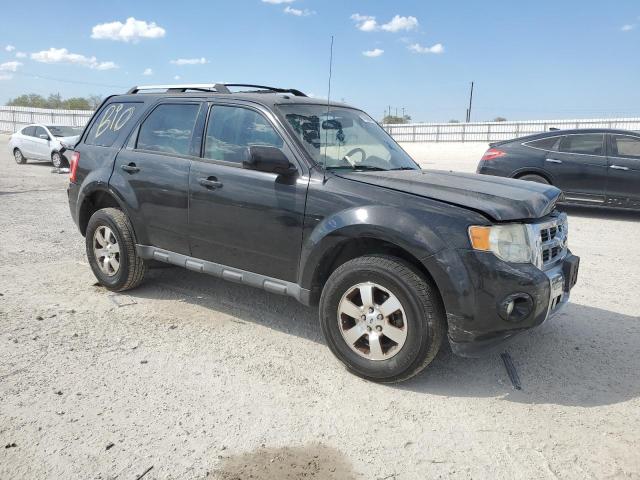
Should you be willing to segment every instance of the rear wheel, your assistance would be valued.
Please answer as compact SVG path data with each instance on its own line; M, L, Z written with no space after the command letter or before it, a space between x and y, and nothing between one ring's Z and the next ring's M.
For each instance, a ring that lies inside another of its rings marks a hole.
M19 148L15 148L13 154L14 152L14 158L17 164L22 164L26 163L26 156L25 158Z
M146 271L146 266L143 260L137 254L135 248L135 239L132 226L127 216L120 210L113 208L104 208L94 213L89 221L86 232L86 249L88 260L94 274L100 283L109 290L122 291L134 288L142 282Z
M345 263L332 273L323 290L320 303L320 321L323 332L331 350L351 372L367 379L379 382L399 382L416 375L432 361L439 349L445 330L444 314L436 288L409 264L397 258L388 256L364 256Z
M520 177L518 177L518 179L526 181L530 181L538 183L545 184L549 185L550 183L548 180L541 176L536 174L527 174Z

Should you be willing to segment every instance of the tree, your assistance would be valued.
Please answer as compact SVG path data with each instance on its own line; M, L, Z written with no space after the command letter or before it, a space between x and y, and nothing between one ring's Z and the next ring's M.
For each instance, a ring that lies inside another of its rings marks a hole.
M410 122L412 117L408 115L400 116L387 115L383 118L382 123L385 124L405 124Z
M505 122L508 120L504 117L499 116L497 117L496 117L491 121L496 122Z
M92 95L87 98L79 97L75 97L67 99L63 99L59 93L52 93L46 98L38 94L32 93L30 94L24 94L12 99L7 102L7 106L16 106L36 108L66 109L75 110L91 110L97 108L101 101L100 96Z

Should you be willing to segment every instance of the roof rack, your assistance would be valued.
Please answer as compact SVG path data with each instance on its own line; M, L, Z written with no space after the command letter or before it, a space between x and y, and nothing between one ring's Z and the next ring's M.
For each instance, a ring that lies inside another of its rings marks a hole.
M179 84L133 86L126 94L135 94L151 90L163 90L167 93L184 93L188 91L198 91L228 94L232 93L228 87L245 87L259 89L251 93L266 93L270 92L279 93L289 93L295 96L301 96L306 97L307 95L296 89L287 89L249 84L238 84L217 83L213 84Z

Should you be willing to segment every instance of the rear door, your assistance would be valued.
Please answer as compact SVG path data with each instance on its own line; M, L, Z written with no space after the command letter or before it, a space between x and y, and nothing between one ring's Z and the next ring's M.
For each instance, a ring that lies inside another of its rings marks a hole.
M20 134L18 146L26 158L34 158L34 152L35 144L33 136L35 135L36 126L29 126L22 129Z
M40 126L35 126L35 135L31 138L33 145L33 157L39 159L50 159L50 136L44 128Z
M552 183L565 192L565 198L569 201L575 201L596 204L602 204L605 200L605 191L608 166L605 151L605 135L601 133L586 133L584 134L567 134L561 139L556 151L548 152L545 162L545 168L552 176Z
M196 126L202 104L198 101L176 101L164 101L155 106L134 131L126 146L117 156L110 184L128 196L127 202L135 219L134 223L144 228L143 241L150 245L185 255L189 255L188 228L188 190L189 173L194 144L201 145L201 135Z
M608 176L606 192L608 205L626 208L632 208L636 209L640 208L640 137L636 136L620 134L611 134L610 137L608 164Z
M208 119L202 158L193 162L190 177L190 196L189 227L192 255L197 258L295 283L301 246L305 201L309 179L303 175L302 165L284 140L286 134L269 112L242 105L213 105ZM280 148L293 164L298 166L300 175L288 177L243 168L242 161L247 159L248 147L254 145L266 145Z

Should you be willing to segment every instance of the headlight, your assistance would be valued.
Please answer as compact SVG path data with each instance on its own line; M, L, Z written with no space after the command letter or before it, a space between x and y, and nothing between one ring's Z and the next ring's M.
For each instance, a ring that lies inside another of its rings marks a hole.
M529 241L529 233L526 225L522 224L504 224L506 225L482 226L473 226L469 228L469 235L472 247L476 250L487 251L491 251L499 258L507 262L516 263L532 263L534 258L532 248Z

